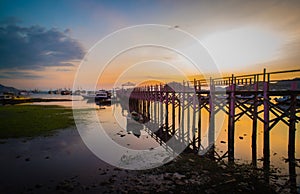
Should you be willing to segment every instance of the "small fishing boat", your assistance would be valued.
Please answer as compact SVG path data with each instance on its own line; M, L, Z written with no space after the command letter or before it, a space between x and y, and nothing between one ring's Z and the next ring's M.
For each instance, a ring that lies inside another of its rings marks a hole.
M277 106L278 105L285 108L286 109L291 105L292 101L291 102L291 97L289 96L284 96L279 98L275 98L273 99L277 102ZM296 99L296 108L300 108L300 96L297 96Z
M61 93L61 95L71 95L72 93L72 91L68 90L62 90Z
M0 100L10 100L15 98L15 95L12 93L3 93L1 94L0 95Z
M273 99L277 102L280 103L281 103L290 101L290 97L288 96L284 96L282 97Z
M111 105L111 93L108 91L104 90L100 90L95 93L93 94L82 95L82 97L86 100L88 101L86 102L94 102L98 105L100 106L103 105Z

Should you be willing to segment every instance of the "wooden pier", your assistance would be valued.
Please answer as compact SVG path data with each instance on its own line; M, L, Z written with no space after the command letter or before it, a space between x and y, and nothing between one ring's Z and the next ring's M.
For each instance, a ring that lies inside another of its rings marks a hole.
M235 151L234 142L235 130L235 123L242 117L249 117L252 122L252 165L257 166L257 131L258 123L261 122L263 126L263 164L265 171L269 171L270 165L270 131L280 122L284 123L288 128L289 135L288 144L288 157L291 164L290 172L292 172L295 166L295 160L296 124L300 119L299 115L300 111L300 79L294 79L296 77L300 78L300 69L294 70L271 72L267 72L265 68L262 73L218 78L211 78L208 80L201 80L185 81L181 84L166 84L143 86L125 90L118 90L117 95L120 100L122 105L130 112L133 110L143 115L148 121L146 125L151 126L158 136L163 141L167 142L172 136L184 144L195 153L200 154L209 148L211 156L218 159L228 158L228 163L233 163ZM221 111L227 115L228 129L228 146L227 152L221 155L214 151L216 124L216 114ZM202 129L201 128L204 117L202 116L205 112L209 115L208 136L208 147L202 146ZM266 173L266 180L269 180L268 173ZM294 183L296 184L296 178L293 176Z

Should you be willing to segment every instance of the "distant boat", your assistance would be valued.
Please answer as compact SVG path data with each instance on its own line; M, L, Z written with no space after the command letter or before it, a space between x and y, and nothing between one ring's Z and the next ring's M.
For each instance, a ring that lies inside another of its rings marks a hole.
M24 90L23 90L19 92L19 95L24 96L29 96L30 94L28 91Z
M291 100L290 96L284 96L280 98L275 98L274 100L276 101L278 105L289 105L291 104ZM297 96L296 99L296 107L299 108L300 106L300 96Z
M81 91L80 90L76 90L76 91L71 94L73 95L81 95Z
M52 90L54 91L50 90L49 89L48 94L59 94L60 91L58 90Z
M66 90L62 90L61 93L61 95L71 95L72 93L72 91Z
M280 98L275 98L274 100L279 103L286 102L290 101L290 97L288 96L284 96Z
M111 92L104 90L98 90L97 92L93 94L89 94L83 95L81 96L85 99L83 100L87 100L87 102L93 103L94 101L97 105L101 106L102 105L111 105Z
M100 106L103 105L111 105L111 93L108 91L103 90L99 90L96 94L95 99L95 103Z
M12 93L2 93L4 94L0 94L0 100L10 100L15 98L15 95Z
M254 95L237 95L235 96L239 99L253 99L254 97Z

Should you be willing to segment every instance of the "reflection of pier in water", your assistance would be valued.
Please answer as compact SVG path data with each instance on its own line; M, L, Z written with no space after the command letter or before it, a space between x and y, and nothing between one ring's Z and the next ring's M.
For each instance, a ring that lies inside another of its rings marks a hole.
M296 177L295 140L296 124L300 119L298 115L300 111L299 106L300 87L299 80L277 80L274 78L291 77L300 72L300 70L295 70L266 73L265 69L263 73L239 76L235 76L205 80L195 80L181 84L169 85L155 85L139 87L129 90L120 90L117 94L121 101L122 106L128 106L126 109L130 111L136 111L143 115L148 120L147 124L162 141L168 141L170 137L174 137L196 153L200 153L208 148L204 148L202 144L202 128L203 116L204 110L209 115L208 136L208 145L210 156L219 159L228 158L229 163L234 163L234 143L235 123L243 116L250 118L252 122L252 164L257 167L257 130L258 122L261 122L263 126L263 165L265 172L270 172L270 131L278 122L282 122L288 126L289 133L288 144L288 154L291 192L296 192ZM216 114L222 110L228 117L228 144L227 153L220 155L214 151L215 130L216 132L215 122ZM289 100L275 101L273 100L281 96ZM265 178L269 182L269 174L265 173Z

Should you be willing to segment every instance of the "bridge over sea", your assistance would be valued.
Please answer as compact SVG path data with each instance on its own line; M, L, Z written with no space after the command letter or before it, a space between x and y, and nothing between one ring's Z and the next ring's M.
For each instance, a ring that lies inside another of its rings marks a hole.
M215 78L187 81L180 83L159 84L142 86L129 89L122 89L117 92L117 96L120 100L122 106L130 112L135 111L142 115L147 122L145 124L159 138L161 142L167 142L170 138L175 137L176 141L183 143L188 149L196 154L200 154L208 150L207 154L216 159L221 160L227 157L229 163L234 163L235 147L235 139L236 123L241 117L247 117L251 119L252 127L251 148L252 146L252 165L257 166L257 134L259 121L263 127L263 165L265 170L269 172L270 164L270 132L280 121L287 126L288 134L288 156L290 163L290 174L295 174L295 162L296 124L300 119L299 115L300 111L300 69L283 71L269 72L265 70L261 73ZM227 125L227 151L220 156L214 149L215 140L217 128L216 122L220 122L215 117L220 112L225 113ZM202 122L208 122L208 146L203 146ZM291 179L291 183L296 185L296 175ZM208 115L208 120L205 121L205 115Z

